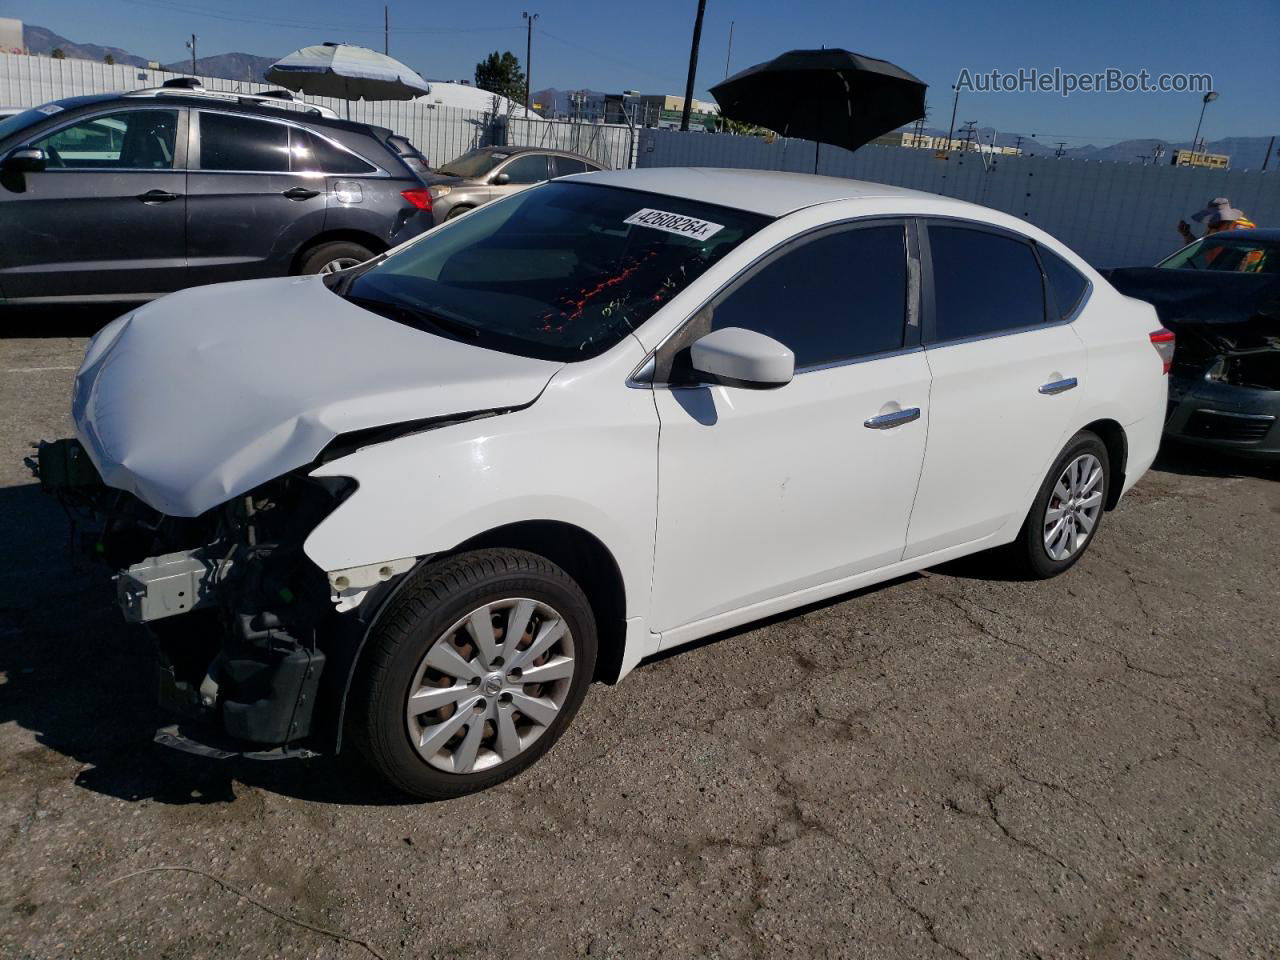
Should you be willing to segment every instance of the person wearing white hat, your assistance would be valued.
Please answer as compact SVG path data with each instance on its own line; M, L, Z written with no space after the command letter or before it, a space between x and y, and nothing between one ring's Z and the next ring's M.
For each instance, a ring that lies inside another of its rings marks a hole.
M1210 200L1205 208L1192 215L1193 221L1206 223L1206 236L1225 230L1254 228L1256 225L1246 217L1242 211L1232 207L1228 198L1219 197ZM1191 243L1196 239L1189 224L1184 220L1180 220L1177 229L1185 243Z

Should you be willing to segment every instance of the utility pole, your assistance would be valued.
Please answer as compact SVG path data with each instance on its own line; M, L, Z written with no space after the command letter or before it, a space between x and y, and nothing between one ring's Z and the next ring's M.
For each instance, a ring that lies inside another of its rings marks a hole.
M732 49L735 21L731 21L729 30L727 51L726 55L725 78L729 77L730 65L730 61Z
M197 58L196 47L198 36L193 33L185 44L191 51L191 71L194 76L198 70L196 64Z
M539 18L539 13L522 12L522 18L527 21L527 42L525 68L526 75L525 96L525 107L527 113L530 108L531 62L531 40L534 21Z
M706 0L698 0L698 4L692 40L687 79L681 121L680 130L685 132L689 131L690 114L695 82L701 34L706 4Z
M975 130L976 121L966 121L965 126L961 131L963 136L962 147L962 151L966 151L970 150L976 135L976 128Z
M384 55L389 55L389 14L388 5L384 5Z
M950 151L952 147L952 137L954 132L956 115L958 104L959 90L957 86L953 84L952 88L955 92L953 103L953 110L947 139L946 150Z
M1022 135L1017 135L1015 141L1014 148L1017 154L1021 156L1021 144L1024 139Z
M1062 158L1065 153L1065 142L1060 140L1057 144L1057 148L1054 154L1055 158Z
M1270 157L1272 153L1275 143L1275 136L1273 135L1270 139L1268 147L1264 156L1264 160L1261 170L1265 172L1268 166Z

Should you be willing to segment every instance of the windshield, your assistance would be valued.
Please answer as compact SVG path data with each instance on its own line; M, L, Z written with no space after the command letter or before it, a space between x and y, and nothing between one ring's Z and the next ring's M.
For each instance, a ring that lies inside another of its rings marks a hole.
M1247 231L1236 237L1233 230L1198 240L1159 263L1157 267L1167 269L1197 269L1224 272L1273 273L1280 272L1280 251L1276 250L1277 244L1249 237Z
M609 349L769 220L764 216L667 196L589 184L551 182L479 208L446 227L431 232L355 277L341 293L361 306L417 328L525 356L562 361L585 360Z
M0 142L11 135L32 126L41 121L47 119L50 114L36 107L13 115L0 120Z
M476 178L484 176L501 162L509 157L510 153L490 148L471 150L438 169L438 173L466 178Z

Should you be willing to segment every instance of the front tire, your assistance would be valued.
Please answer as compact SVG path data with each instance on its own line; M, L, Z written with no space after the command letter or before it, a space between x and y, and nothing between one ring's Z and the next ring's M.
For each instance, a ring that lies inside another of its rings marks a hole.
M527 769L548 750L570 724L592 679L597 649L596 629L589 603L578 585L561 569L539 555L517 550L493 549L459 554L421 572L380 620L352 692L352 733L368 761L395 786L412 796L432 800L452 798L491 787Z
M1097 435L1089 431L1081 431L1072 438L1049 471L1030 509L1018 537L1010 547L1010 556L1018 570L1031 578L1046 579L1061 574L1077 563L1094 538L1102 519L1109 491L1110 467L1107 447Z

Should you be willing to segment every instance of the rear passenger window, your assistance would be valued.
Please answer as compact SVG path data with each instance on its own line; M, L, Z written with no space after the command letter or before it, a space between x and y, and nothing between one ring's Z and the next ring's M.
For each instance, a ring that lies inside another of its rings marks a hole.
M900 224L842 230L801 244L761 269L714 308L711 329L741 327L769 335L794 351L796 369L849 360L902 348L907 297L907 279L904 229Z
M289 127L284 124L227 114L200 112L200 167L205 170L256 172L286 172L290 171Z
M1042 323L1046 316L1043 284L1038 262L1029 242L983 230L932 224L927 228L932 262L935 342L986 335Z
M1054 320L1066 319L1077 309L1088 287L1088 281L1082 274L1063 259L1042 246L1037 246L1047 283L1050 299L1050 318Z
M548 179L547 161L549 156L543 154L529 154L515 157L500 172L507 175L509 184L517 184L536 183Z
M573 158L556 156L555 160L557 177L583 173L587 171L587 166L585 162Z
M375 172L375 168L357 156L306 130L292 127L290 136L293 147L292 171L297 172L316 172L330 174L365 174Z

